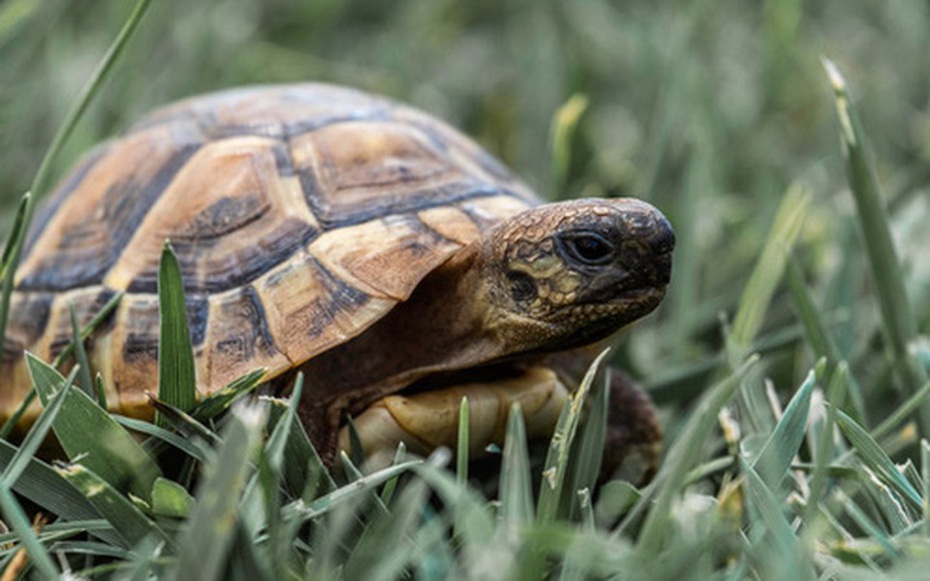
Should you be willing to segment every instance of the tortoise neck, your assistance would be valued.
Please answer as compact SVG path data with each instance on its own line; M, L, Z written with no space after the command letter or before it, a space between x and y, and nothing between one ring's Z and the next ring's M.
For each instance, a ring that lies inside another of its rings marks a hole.
M458 252L424 279L409 298L360 335L323 353L300 366L307 386L301 405L301 416L312 421L323 421L334 429L321 429L320 434L335 433L346 412L356 413L379 398L402 389L427 376L481 365L498 357L500 348L498 340L487 324L488 284L484 278L479 243L473 243ZM316 442L325 449L328 443Z

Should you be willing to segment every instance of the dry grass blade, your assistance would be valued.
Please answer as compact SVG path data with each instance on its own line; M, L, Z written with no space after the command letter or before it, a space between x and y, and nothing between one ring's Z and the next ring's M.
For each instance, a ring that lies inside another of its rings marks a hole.
M37 535L30 524L23 509L4 481L0 478L0 507L3 513L5 522L16 532L22 544L26 548L29 558L41 575L48 579L59 579L59 573L52 561L51 556L39 540Z

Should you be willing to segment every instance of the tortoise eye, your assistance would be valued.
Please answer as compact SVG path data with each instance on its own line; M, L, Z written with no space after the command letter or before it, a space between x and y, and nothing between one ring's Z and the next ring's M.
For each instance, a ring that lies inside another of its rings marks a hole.
M613 245L601 235L591 232L584 232L561 237L562 245L570 257L586 265L599 265L607 263L611 260L614 250Z

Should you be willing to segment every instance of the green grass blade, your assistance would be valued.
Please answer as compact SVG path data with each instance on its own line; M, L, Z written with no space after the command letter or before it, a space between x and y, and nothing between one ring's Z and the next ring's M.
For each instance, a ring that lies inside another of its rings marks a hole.
M12 494L9 488L4 481L0 480L0 507L3 513L4 520L17 535L28 554L31 561L42 576L47 579L59 579L60 574L54 564L48 551L40 542L37 535L31 526L22 507Z
M788 472L793 458L797 452L804 438L811 398L816 379L814 371L810 371L807 377L789 403L784 413L752 464L753 468L760 476L769 489L776 489Z
M124 293L120 291L109 300L92 318L81 330L80 335L82 341L86 339L110 314L118 305ZM32 388L14 413L7 420L0 429L0 438L6 439L16 424L32 403L36 396L36 391ZM73 343L68 343L52 364L57 370L73 351L74 347ZM106 409L105 398L101 407ZM101 402L101 396L96 398Z
M843 412L838 410L837 415L838 424L865 464L888 483L900 494L907 499L916 507L922 507L922 501L919 494L905 477L899 472L890 458L868 432Z
M566 404L558 421L548 451L537 503L537 524L546 524L554 521L559 510L559 505L562 498L571 449L583 411L584 403L596 376L601 363L610 351L605 348L591 364L577 390Z
M53 397L40 414L36 422L30 430L9 464L6 465L0 478L5 482L8 488L14 488L15 484L29 464L46 437L62 406L68 394L68 389L72 384L79 369L75 368L64 383L62 387Z
M89 362L83 341L80 336L80 331L74 307L73 302L69 302L68 308L72 326L72 330L73 336L72 343L74 350L76 364L79 369L79 377L76 385L86 393L92 399L96 400L96 396L90 368Z
M191 410L190 415L199 421L204 422L213 418L225 411L237 401L254 391L260 385L266 371L263 367L252 371L232 381L228 385L204 398Z
M782 512L781 504L757 472L741 458L740 463L741 469L746 478L747 499L764 525L768 534L753 545L765 557L764 562L768 567L765 576L775 579L816 579L816 575L800 546L796 535Z
M170 243L165 241L159 267L158 280L159 312L160 327L158 353L158 396L161 401L186 413L190 412L196 404L196 383L194 359L187 319L187 313L182 276L178 262ZM167 420L158 415L155 422L160 426L168 427Z
M195 445L189 440L175 433L159 427L151 423L123 416L114 415L110 416L119 424L125 428L151 437L164 442L180 450L195 460L205 462L207 458L202 449Z
M922 531L924 536L930 537L930 444L923 438L920 443L921 463L921 474L923 482L923 497L922 510L923 522Z
M470 433L469 432L469 406L467 397L463 397L461 401L458 420L458 429L456 461L456 472L457 482L461 485L465 485L468 480L469 446Z
M796 260L793 256L787 266L787 278L793 301L800 320L804 326L806 336L817 358L826 357L829 365L825 378L825 382L830 382L838 364L843 359L836 342L830 332L820 310L816 307L805 282L802 271ZM861 388L853 376L848 375L848 386L851 408L843 408L846 412L859 422L865 424L865 419L868 417Z
M60 516L69 520L88 520L99 519L100 515L84 496L50 466L32 457L16 482L12 490L34 503L43 510ZM4 441L0 441L0 466L9 466L18 449ZM96 535L114 542L117 538L112 532L100 531Z
M882 438L906 421L909 416L923 404L930 394L930 383L927 383L900 405L874 429L871 432L873 438L878 439Z
M588 98L581 94L576 94L571 97L561 106L553 117L550 129L550 136L553 182L556 188L562 188L568 179L571 160L572 142L578 124L588 105Z
M700 450L711 430L716 425L718 412L731 398L739 386L742 379L758 360L758 356L752 356L724 380L717 384L704 396L669 452L656 477L654 485L658 487L657 496L651 510L647 516L637 543L637 550L644 558L657 554L661 548L668 526L674 500L684 483L688 473L701 457ZM635 511L627 519L633 518L640 511ZM646 506L642 500L636 507ZM623 528L617 528L618 534Z
M301 422L293 422L285 449L284 472L284 484L292 496L300 497L308 502L320 495L328 493L336 489L336 485L312 444ZM299 405L299 399L292 397L288 400L270 399L270 425L274 426L288 409ZM293 392L298 392L298 388L302 389L303 375L299 372Z
M593 383L591 393L588 397L587 413L572 450L568 470L568 480L564 489L563 505L568 505L570 509L569 517L574 520L580 516L577 495L586 489L589 493L595 489L603 458L607 427L610 399L611 368L606 367L603 380Z
M32 193L26 192L20 202L10 235L5 245L2 260L0 264L0 278L2 278L2 288L0 288L0 338L5 337L13 289L15 282L15 273L17 268L32 212Z
M848 96L845 79L833 63L825 58L823 64L834 90L849 183L856 204L859 223L865 242L864 247L869 260L887 337L895 359L895 363L911 394L915 393L927 380L927 375L909 352L909 347L917 336L916 320L904 284L905 280L889 226L889 219L874 166L873 155L868 147L866 137L853 105ZM919 409L923 430L930 430L930 400Z
M730 335L731 359L736 362L741 361L761 328L765 314L784 271L785 265L800 231L809 206L810 195L807 189L796 183L788 189L780 205L764 247L745 287L734 319Z
M153 521L142 512L137 506L100 476L80 464L71 464L55 468L57 472L83 494L104 519L108 521L122 540L122 546L127 549L132 548L148 536L153 535L161 541L171 543L171 538ZM147 491L146 497L150 496L151 491Z
M299 518L303 520L311 520L329 512L344 502L363 494L371 494L376 487L422 463L422 460L411 460L400 464L391 466L364 476L345 486L337 488L331 492L320 497L308 504L301 500L296 501L288 505L284 509L290 518Z
M828 401L831 405L827 406L826 416L821 427L814 458L814 467L810 481L810 490L808 495L804 521L811 522L819 508L819 504L827 488L828 468L834 453L834 440L833 435L836 422L836 413L845 398L845 391L847 387L848 367L846 361L840 361L832 375L828 392Z
M184 487L177 483L164 478L157 478L154 484L152 494L152 511L155 515L179 518L187 517L194 503L194 499L187 491Z
M152 0L137 0L132 11L112 44L93 72L66 116L65 120L54 137L52 143L47 151L33 180L30 190L39 197L44 196L50 175L51 163L56 158L88 106L105 82L113 66L141 21Z
M153 482L160 474L159 468L134 438L82 391L70 386L67 397L53 423L53 429L59 442L71 460L83 464L119 490L128 489L140 498L147 499ZM27 352L27 365L36 390L44 405L48 406L65 379L55 370Z
M171 576L175 578L208 579L218 579L224 570L224 563L237 531L239 502L249 474L253 469L252 464L260 450L260 439L266 423L266 409L256 406L242 406L236 410L224 432L224 437L215 457L207 466L205 474L199 485L194 506L179 539L180 552L177 564Z
M119 291L104 305L93 316L81 329L80 334L81 341L86 341L91 334L113 313L118 306L125 293L123 291ZM74 352L74 345L72 341L66 345L52 363L52 367L59 369L63 364Z
M515 543L519 535L519 530L533 520L533 504L529 458L524 421L519 403L515 402L510 409L502 459L500 481L501 523L509 542Z

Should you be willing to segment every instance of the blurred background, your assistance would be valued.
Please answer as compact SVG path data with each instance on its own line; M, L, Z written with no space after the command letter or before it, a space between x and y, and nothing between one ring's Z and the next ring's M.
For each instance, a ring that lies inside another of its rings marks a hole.
M154 107L185 96L245 84L316 80L349 85L404 100L452 123L487 147L547 198L633 195L649 200L667 213L679 237L671 293L659 312L622 340L618 358L664 402L687 398L706 384L704 376L719 363L721 313L732 314L786 190L794 183L808 188L813 200L795 253L841 351L864 383L886 385L877 315L844 171L832 93L820 60L829 56L846 76L874 150L912 300L924 331L930 322L930 195L930 4L924 0L802 0L668 2L591 0L402 0L398 1L166 0L153 2L137 34L56 164L56 177L94 143L120 132L135 118ZM131 9L129 1L80 1L2 0L0 14L0 232L7 232L16 202L28 186L56 129ZM760 341L770 372L792 390L812 362L788 298L774 302ZM582 111L564 156L553 162L551 131L556 112L575 95L575 112Z

